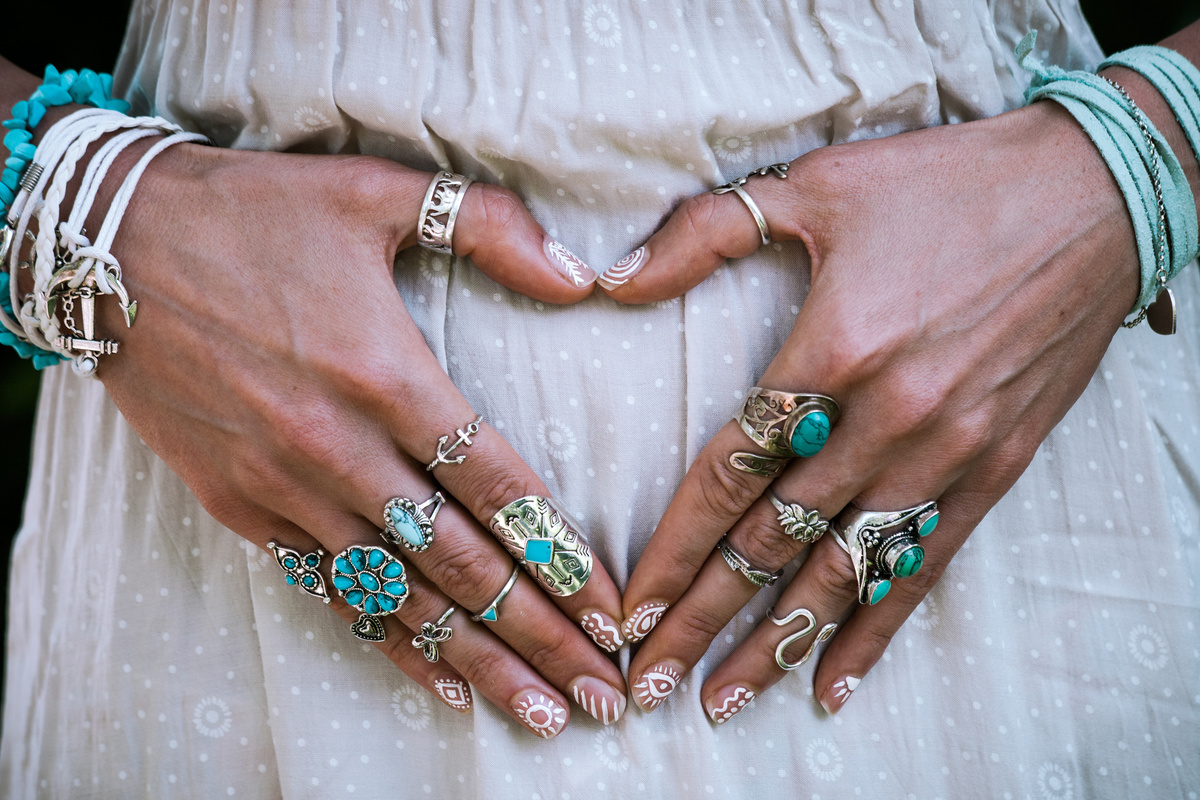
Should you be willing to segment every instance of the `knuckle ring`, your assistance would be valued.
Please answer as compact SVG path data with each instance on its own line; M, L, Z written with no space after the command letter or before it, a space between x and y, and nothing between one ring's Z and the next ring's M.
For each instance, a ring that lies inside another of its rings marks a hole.
M857 580L860 604L873 605L883 599L890 589L892 579L912 576L919 570L926 556L919 539L932 533L938 522L939 512L935 501L928 501L914 507L896 512L865 511L851 503L833 522L831 529L839 546L850 556Z
M773 572L769 572L755 568L742 556L738 553L728 544L727 537L722 537L718 544L718 549L730 568L740 573L748 580L758 588L772 585L784 574L782 569Z
M431 663L437 662L440 656L439 649L440 643L447 641L453 636L453 630L444 624L455 611L456 607L450 606L436 622L423 622L419 633L412 641L412 647L421 649L426 660Z
M494 515L491 521L492 531L509 552L550 595L569 596L581 590L592 573L593 561L591 551L577 525L549 499L541 496L526 496L507 504Z
M467 177L446 171L439 171L430 182L421 207L417 224L417 241L419 245L434 251L452 255L452 241L457 215L466 191L473 181Z
M438 491L430 499L418 504L410 498L396 497L388 501L384 508L384 519L385 529L380 535L389 543L401 546L415 553L423 552L431 545L434 535L433 523L439 510L445 502L445 497ZM431 505L431 511L424 510Z
M828 529L829 521L821 517L817 510L806 510L800 505L796 503L786 504L778 498L773 491L768 491L768 498L779 513L778 520L783 526L783 532L797 541L808 544L816 542Z
M455 429L456 440L447 447L450 437L449 435L444 435L439 438L437 446L436 456L426 467L426 471L431 471L440 464L454 465L462 463L466 458L466 454L460 454L450 459L449 454L462 444L469 448L473 443L471 437L478 433L484 416L480 415L463 429Z
M327 593L323 577L318 569L325 552L321 547L312 553L302 554L271 541L267 544L278 564L285 573L287 584L297 586L309 595L322 599L327 605L331 600Z
M516 564L507 581L501 590L483 611L470 617L472 621L479 622L483 621L488 622L496 622L498 619L498 606L511 590L515 584L520 574L520 565Z
M832 398L817 394L783 392L754 386L748 393L742 409L734 419L753 442L773 456L785 458L813 456L821 450L840 414L840 408Z
M398 610L407 598L408 588L404 565L384 549L373 546L352 546L342 551L334 560L333 583L340 597L362 614L351 626L351 631L357 637L366 641L377 642L383 641L386 635L380 618Z
M832 637L838 628L838 624L834 622L828 623L822 627L805 653L797 661L789 662L784 655L787 648L792 644L810 634L816 627L816 621L814 616L808 609L799 608L782 619L778 618L773 611L768 611L767 616L772 623L778 626L785 626L797 618L803 616L807 621L806 626L800 630L789 635L779 642L775 650L775 659L778 666L786 672L800 668L810 659L818 645Z
M761 244L765 246L771 243L770 231L765 218L757 204L743 187L750 177L772 174L781 179L786 179L789 165L785 163L778 163L755 170L747 175L724 184L712 190L713 194L718 195L733 192L741 199L753 217L760 235Z
M729 459L730 466L740 471L763 477L774 478L781 474L791 459L780 457L758 455L746 452L733 452Z

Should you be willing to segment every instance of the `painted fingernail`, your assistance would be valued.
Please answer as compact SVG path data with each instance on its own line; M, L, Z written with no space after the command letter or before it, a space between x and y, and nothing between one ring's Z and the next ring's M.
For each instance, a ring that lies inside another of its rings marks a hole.
M834 714L838 712L861 682L861 678L853 676L846 676L833 684L821 699L821 704L828 714Z
M556 240L546 238L544 247L548 260L569 280L577 287L581 288L592 284L596 279L596 273L581 259Z
M755 692L741 685L732 685L719 690L706 705L710 718L718 724L722 724L738 713L756 697Z
M610 653L615 652L623 645L625 640L615 620L603 612L593 611L584 614L580 622L582 628L600 648Z
M661 662L649 668L633 686L635 700L642 710L648 712L657 708L676 687L683 674L675 666L668 662Z
M443 702L452 708L459 711L469 711L472 706L472 695L469 685L459 677L446 675L434 678L433 685L436 692Z
M626 702L624 695L602 680L591 677L583 677L576 680L571 687L575 702L594 718L606 725L615 723L625 710Z
M517 717L529 730L545 739L553 738L564 728L567 720L567 711L562 704L538 690L527 690L517 695L512 704L512 708Z
M648 251L644 245L623 258L596 278L597 282L605 289L612 290L628 282L640 271L648 260Z
M637 606L629 617L622 625L622 631L627 641L633 643L641 641L652 631L668 608L670 604L658 602L646 602Z

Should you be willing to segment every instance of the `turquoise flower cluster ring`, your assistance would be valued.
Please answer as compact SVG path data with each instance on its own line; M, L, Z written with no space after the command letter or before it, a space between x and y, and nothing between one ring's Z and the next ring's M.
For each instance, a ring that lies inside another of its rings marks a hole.
M748 393L741 412L734 418L746 435L756 444L772 456L783 458L810 457L817 454L824 446L840 414L839 406L832 398L817 394L799 394L754 387Z
M396 612L407 598L408 586L403 563L381 548L372 546L353 546L343 551L334 559L333 584L339 595L350 605L362 613L351 629L355 636L363 640L377 642L386 638L380 617Z

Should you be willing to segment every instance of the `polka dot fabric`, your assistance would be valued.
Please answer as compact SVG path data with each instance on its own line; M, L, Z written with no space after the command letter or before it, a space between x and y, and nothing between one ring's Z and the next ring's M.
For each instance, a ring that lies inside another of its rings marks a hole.
M217 525L121 419L98 385L52 370L44 384L26 520L14 557L0 790L11 797L407 797L524 798L765 796L819 798L1196 798L1200 788L1200 615L1195 586L1200 559L1200 278L1192 267L1175 282L1182 330L1166 339L1140 329L1118 335L1083 397L1045 442L1024 476L986 519L840 715L828 718L812 698L810 666L756 699L727 726L713 727L698 701L701 681L760 621L780 589L766 589L717 639L710 653L653 715L632 714L610 729L576 712L562 736L535 741L482 701L464 718L432 700L320 604L287 585L269 558ZM696 6L671 3L237 2L136 3L117 78L129 99L235 148L377 153L423 169L448 168L517 190L549 233L599 269L615 262L649 235L679 199L822 145L990 115L1018 105L1025 80L1010 52L1024 31L1037 27L1043 58L1071 69L1094 65L1101 55L1075 6L1046 0L733 3ZM734 411L790 330L808 287L803 248L776 244L722 269L682 299L628 309L599 296L571 308L546 306L503 290L465 261L411 249L397 260L396 285L434 352L473 405L504 435L587 530L598 556L623 583L692 458Z

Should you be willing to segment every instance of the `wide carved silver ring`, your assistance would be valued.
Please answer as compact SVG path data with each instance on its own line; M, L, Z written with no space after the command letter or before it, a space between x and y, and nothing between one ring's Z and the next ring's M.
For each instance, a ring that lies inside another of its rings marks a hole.
M912 576L921 568L926 553L919 540L932 532L938 523L939 512L935 501L929 501L901 511L866 511L852 504L836 517L830 528L839 546L849 555L857 578L859 603L866 605L878 603L890 591L892 579Z
M494 515L491 521L491 530L509 552L550 595L569 596L581 590L592 573L593 555L579 528L564 511L556 507L550 499L539 496L526 496L507 504Z
M718 549L728 565L735 571L740 573L755 586L760 588L772 585L783 575L783 569L773 572L769 572L755 568L742 555L738 553L729 545L726 537L722 537L718 544Z
M431 181L422 204L417 224L417 241L421 246L434 251L452 255L453 236L457 216L465 193L473 181L468 177L440 170Z
M832 398L817 394L783 392L754 386L749 390L741 412L733 418L752 441L772 456L788 458L813 456L821 450L840 414L840 408Z

